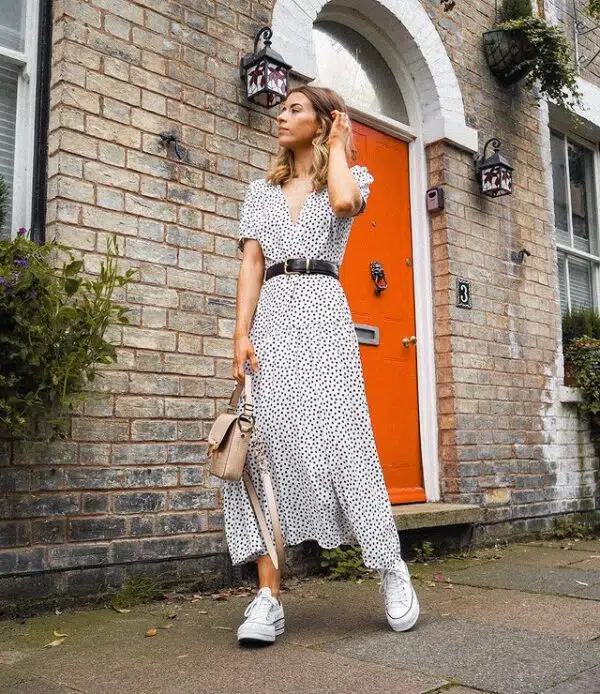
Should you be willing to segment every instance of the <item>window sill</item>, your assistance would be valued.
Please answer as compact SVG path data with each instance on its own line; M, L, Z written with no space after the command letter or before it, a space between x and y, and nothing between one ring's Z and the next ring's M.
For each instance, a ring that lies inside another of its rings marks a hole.
M582 398L580 389L579 388L561 385L559 388L559 396L560 402L565 403L576 403L581 402Z

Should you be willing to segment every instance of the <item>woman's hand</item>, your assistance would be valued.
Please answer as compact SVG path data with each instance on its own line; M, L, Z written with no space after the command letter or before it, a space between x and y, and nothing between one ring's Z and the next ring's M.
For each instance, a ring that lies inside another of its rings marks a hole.
M258 361L251 341L248 335L234 335L234 342L233 377L240 383L244 382L245 375L244 366L246 361L250 361L251 367L253 372L258 371Z
M328 139L329 146L339 143L345 151L348 147L352 132L351 123L348 114L337 110L331 111L333 118L333 122Z

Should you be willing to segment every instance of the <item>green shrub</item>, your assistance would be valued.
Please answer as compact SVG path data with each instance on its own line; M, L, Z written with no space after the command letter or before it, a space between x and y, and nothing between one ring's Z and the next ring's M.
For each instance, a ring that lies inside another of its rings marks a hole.
M117 243L115 237L109 242L106 261L102 263L98 277L89 278L83 275L83 262L74 258L69 248L54 242L40 245L28 239L26 229L21 229L14 239L0 240L0 403L0 425L8 436L15 438L44 438L48 440L65 435L74 404L83 397L83 389L101 374L100 365L112 364L117 358L115 347L103 337L112 323L127 323L127 309L111 301L114 290L130 282L135 271L129 269L123 277L117 271ZM59 266L59 252L69 259Z
M572 362L575 385L581 389L582 395L582 401L579 406L581 411L596 417L600 414L600 339L583 337L573 339L565 351L565 358Z
M600 339L600 313L592 308L586 308L564 313L562 317L562 337L563 351L567 348L575 338L587 337L589 338Z

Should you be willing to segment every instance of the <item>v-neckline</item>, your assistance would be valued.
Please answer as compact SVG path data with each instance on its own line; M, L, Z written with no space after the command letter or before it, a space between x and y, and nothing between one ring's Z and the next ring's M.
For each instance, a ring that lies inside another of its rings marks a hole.
M308 200L315 192L314 190L311 190L306 196L299 211L295 222L293 221L290 207L289 202L283 191L281 184L280 183L276 185L279 190L285 206L290 224L291 228L295 228L299 222Z

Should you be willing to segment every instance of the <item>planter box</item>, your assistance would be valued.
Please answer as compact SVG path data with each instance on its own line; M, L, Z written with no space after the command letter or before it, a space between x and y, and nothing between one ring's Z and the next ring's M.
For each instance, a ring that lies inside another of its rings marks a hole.
M483 34L483 43L486 59L491 72L503 85L507 86L522 80L533 68L534 48L528 39L522 31L511 29L494 29Z

